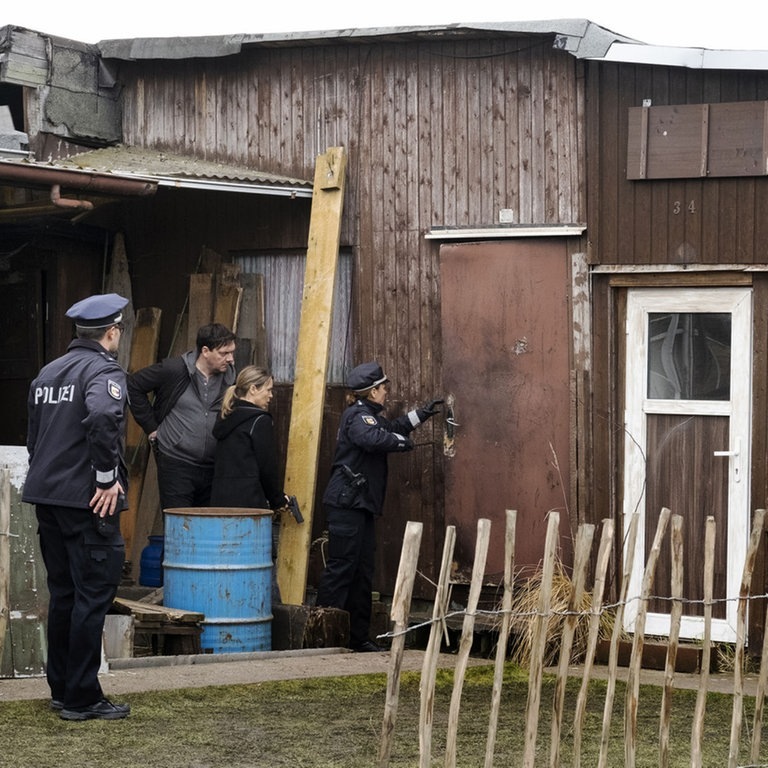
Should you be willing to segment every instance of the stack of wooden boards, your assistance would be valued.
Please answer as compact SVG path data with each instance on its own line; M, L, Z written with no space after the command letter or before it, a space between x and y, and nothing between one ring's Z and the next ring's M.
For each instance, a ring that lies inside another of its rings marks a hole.
M139 655L184 655L201 653L200 638L204 617L202 613L183 610L143 601L138 601L117 597L113 602L112 614L126 619L125 623L119 621L113 622L107 621L105 625L105 635L110 632L121 637L104 638L108 646L122 645L122 650L114 653L114 657L131 657Z

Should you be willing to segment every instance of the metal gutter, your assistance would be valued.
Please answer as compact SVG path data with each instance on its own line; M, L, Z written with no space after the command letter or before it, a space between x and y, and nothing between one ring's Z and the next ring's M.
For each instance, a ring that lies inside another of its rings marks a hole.
M89 171L67 170L4 160L0 158L0 180L16 182L28 185L51 186L58 185L66 188L114 195L133 196L147 196L155 194L158 184L146 179L134 179Z

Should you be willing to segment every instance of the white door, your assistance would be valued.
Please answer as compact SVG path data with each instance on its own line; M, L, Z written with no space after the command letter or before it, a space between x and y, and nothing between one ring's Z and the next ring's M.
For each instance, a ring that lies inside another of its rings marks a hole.
M630 289L627 301L624 478L624 511L625 533L634 511L641 515L629 596L639 596L643 571L662 506L684 519L684 598L693 602L684 603L681 638L697 638L703 635L702 579L704 522L707 516L714 515L716 526L715 587L712 630L713 641L734 642L738 594L748 538L750 515L750 439L752 338L752 292L750 288ZM646 634L664 636L669 633L669 577L671 560L665 545L654 582L654 599L648 607ZM639 604L630 599L625 614L625 627L632 632Z

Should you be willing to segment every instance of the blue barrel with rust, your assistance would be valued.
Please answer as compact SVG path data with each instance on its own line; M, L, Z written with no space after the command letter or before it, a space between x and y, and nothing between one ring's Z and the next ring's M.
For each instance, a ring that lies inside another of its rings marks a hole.
M272 511L250 508L206 508L165 509L164 561L164 605L171 607L205 614L200 646L204 653L232 653L271 650Z

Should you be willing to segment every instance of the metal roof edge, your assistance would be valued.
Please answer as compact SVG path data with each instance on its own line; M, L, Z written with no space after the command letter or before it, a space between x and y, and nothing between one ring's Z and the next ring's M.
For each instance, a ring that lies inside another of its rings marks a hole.
M758 50L735 50L695 48L686 48L670 46L660 46L615 42L604 55L587 57L620 63L631 63L664 66L672 66L696 69L746 70L768 71L768 51Z
M147 38L103 40L97 44L104 58L128 60L152 59L207 58L237 54L245 46L276 46L352 40L358 39L362 41L373 38L401 38L408 35L425 36L478 31L505 34L553 35L562 39L555 47L570 51L586 46L591 51L604 52L617 40L635 42L632 38L617 34L583 18L533 21L471 23L459 22L450 24L394 27L336 29L279 33L242 34L221 36L174 38Z

